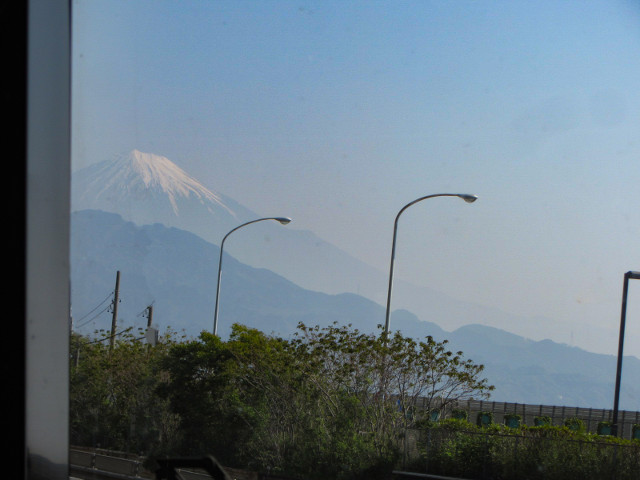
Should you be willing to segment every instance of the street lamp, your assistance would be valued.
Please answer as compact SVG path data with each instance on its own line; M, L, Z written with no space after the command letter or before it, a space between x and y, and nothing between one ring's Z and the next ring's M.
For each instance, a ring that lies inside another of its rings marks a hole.
M612 435L616 436L618 429L618 417L619 399L621 378L621 374L623 354L624 332L625 332L626 312L628 285L629 279L640 279L640 272L627 271L624 276L623 290L619 339L616 376L615 390L613 414L612 425Z
M223 253L224 242L232 233L241 228L254 223L262 221L271 220L277 221L283 225L290 223L292 219L285 217L269 217L265 218L262 218L250 221L236 227L227 233L220 244L220 254L218 267L217 284L216 298L213 328L213 334L217 336L217 323L219 304L220 283L221 279L221 272Z
M397 230L399 217L409 207L419 202L430 198L439 197L459 197L468 203L472 203L477 199L477 195L463 194L435 194L424 196L413 201L403 207L398 213L395 219L394 225L393 240L391 254L390 268L386 315L385 328L384 330L385 336L389 334L390 316L390 307L393 279L393 275Z

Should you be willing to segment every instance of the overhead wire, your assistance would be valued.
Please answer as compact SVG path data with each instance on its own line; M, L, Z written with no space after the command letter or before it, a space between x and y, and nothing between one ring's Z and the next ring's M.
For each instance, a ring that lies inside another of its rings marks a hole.
M96 310L114 295L114 291L111 291L104 300L103 300L95 306L92 310L88 312L77 321L82 321ZM99 315L103 313L107 310L108 310L109 306L106 307L108 308L106 308L93 317L87 322L82 325L81 326L85 325L95 318Z
M109 310L110 306L110 305L106 307L101 311L94 316L89 319L85 322L79 325L76 325L75 328L80 328L90 323L98 317Z

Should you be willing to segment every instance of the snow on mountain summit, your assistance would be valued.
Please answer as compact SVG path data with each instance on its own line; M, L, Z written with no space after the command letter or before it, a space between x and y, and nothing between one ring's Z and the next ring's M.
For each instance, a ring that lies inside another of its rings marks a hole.
M160 190L168 196L175 213L179 213L176 201L177 197L188 197L192 195L201 200L207 200L218 204L228 210L217 195L210 191L172 162L165 157L149 153L144 153L134 149L129 155L121 157L113 166L119 169L120 174L127 176L129 180L136 182L142 181L146 189Z
M115 197L130 196L141 199L160 194L167 197L175 215L179 214L178 199L195 199L210 210L216 206L221 207L233 215L231 209L224 204L219 196L208 189L167 158L159 155L133 150L129 154L123 155L112 161L104 161L89 168L84 179L84 191L78 194L82 196L90 195L95 199L111 199Z

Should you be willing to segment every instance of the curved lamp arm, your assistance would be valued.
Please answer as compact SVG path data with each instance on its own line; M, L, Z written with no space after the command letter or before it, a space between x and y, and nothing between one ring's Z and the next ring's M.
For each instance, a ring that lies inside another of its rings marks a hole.
M221 273L223 254L223 249L225 241L232 233L241 228L257 222L269 220L274 220L284 225L290 223L291 219L287 217L268 217L257 219L247 222L236 227L229 231L224 237L220 245L220 251L218 268L216 298L214 314L213 334L217 335L217 322L219 306L219 297L220 289Z
M411 206L426 199L437 197L459 197L468 203L472 203L479 198L475 195L467 194L433 194L431 195L423 196L405 205L398 213L395 219L391 254L388 293L386 311L386 315L384 333L388 336L390 321L390 307L393 279L393 274L396 243L398 221L402 213Z

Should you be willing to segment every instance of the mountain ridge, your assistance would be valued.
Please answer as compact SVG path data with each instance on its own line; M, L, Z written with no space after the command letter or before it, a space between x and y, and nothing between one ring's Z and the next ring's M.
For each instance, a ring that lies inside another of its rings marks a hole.
M355 258L309 231L296 230L294 217L292 223L286 227L270 222L262 222L234 236L225 246L225 251L247 265L270 270L309 290L330 294L351 293L360 295L382 305L386 304L388 284L388 272L382 272ZM90 166L74 172L72 202L73 210L95 209L119 214L126 220L141 225L159 223L194 233L205 240L217 245L228 232L242 223L262 217L225 194L205 187L222 202L222 206L216 202L206 204L185 196L175 198L179 216L173 209L170 198L156 190L152 193L132 198L124 188L118 189L115 177L106 175L107 167L127 157L131 157L131 153L109 161L100 162L102 170ZM530 318L503 312L496 308L463 301L429 288L413 285L398 278L394 282L394 308L407 310L418 316L421 320L435 322L446 316L452 319L464 319L468 323L481 323L509 329L513 324L530 336L544 334L544 324L549 333L553 332L553 321L545 318ZM164 157L138 152L137 156L148 155L144 161L158 160L163 166L190 178L188 174ZM97 185L111 185L113 195L96 197ZM265 216L291 216L286 212L269 212L278 214Z
M112 289L116 271L122 271L119 325L144 327L147 321L140 315L150 303L154 305L154 324L161 329L169 327L195 337L200 331L212 329L218 247L192 233L160 224L138 226L116 214L94 210L85 210L72 213L71 257L72 261L72 306L74 314L88 312ZM462 350L467 358L485 365L486 378L497 387L493 399L521 403L608 408L612 396L616 357L593 353L547 340L535 341L492 327L469 325L447 332L438 323L422 321L407 310L394 310L392 329L400 329L404 335L419 339L431 334L436 340L448 339L452 350ZM225 253L219 317L220 335L225 337L232 321L263 330L266 334L291 335L300 321L309 325L351 324L363 332L375 332L384 319L385 308L370 300L352 293L332 295L303 289L289 280L266 269L250 267ZM621 395L621 407L630 410L637 408L640 393L636 386L640 377L640 359L625 357L625 383ZM86 324L77 333L89 334L95 329L110 329L111 316L105 313L94 322L74 318L74 325Z

